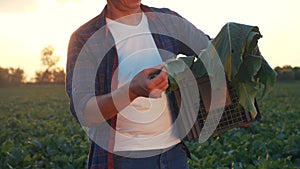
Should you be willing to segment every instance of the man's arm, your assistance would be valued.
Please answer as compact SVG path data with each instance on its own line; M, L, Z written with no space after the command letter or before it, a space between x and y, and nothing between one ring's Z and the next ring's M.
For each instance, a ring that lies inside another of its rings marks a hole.
M166 90L168 86L168 74L164 68L158 75L153 78L149 78L150 75L155 72L163 66L161 65L155 67L143 70L132 79L132 81L115 90L110 93L104 95L92 97L87 103L83 111L84 117L87 123L94 124L98 124L111 118L115 116L119 112L127 106L135 99L138 97L149 97L156 98L160 97L162 92Z

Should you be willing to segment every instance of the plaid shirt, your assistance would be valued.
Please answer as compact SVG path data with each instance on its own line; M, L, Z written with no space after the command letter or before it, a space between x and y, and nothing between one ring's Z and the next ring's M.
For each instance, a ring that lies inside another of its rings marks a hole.
M88 124L80 120L81 118L76 110L82 110L86 103L92 96L105 94L111 92L112 80L113 75L118 65L118 57L112 36L107 28L96 38L99 42L100 48L109 48L101 60L100 66L97 67L96 76L92 76L89 72L93 71L92 65L85 65L77 66L77 71L75 72L75 66L81 53L90 52L84 49L84 45L97 34L97 31L106 26L106 6L99 16L97 16L76 30L72 35L69 43L67 63L66 90L70 99L70 110L73 116L84 125ZM173 57L175 57L179 54L190 55L194 55L207 46L207 36L193 25L187 21L183 23L168 19L162 15L157 14L169 14L179 19L183 20L183 18L176 13L166 8L160 9L141 5L142 10L145 12L148 19L150 31L163 60ZM107 151L97 144L95 142L100 140L101 144L107 146L109 149L114 146L114 129L116 125L116 116L106 121L109 125L88 126L90 128L94 129L93 139L90 139L90 147L88 165L88 169L110 169L114 168L113 159L113 154ZM171 93L168 97L173 119L176 117L175 112L179 109L175 103L175 97ZM86 90L85 86L94 83L95 91ZM93 50L90 54L91 55L97 60L97 50ZM75 84L73 76L76 72L79 77ZM92 48L96 46L89 46ZM184 43L180 40L183 39Z

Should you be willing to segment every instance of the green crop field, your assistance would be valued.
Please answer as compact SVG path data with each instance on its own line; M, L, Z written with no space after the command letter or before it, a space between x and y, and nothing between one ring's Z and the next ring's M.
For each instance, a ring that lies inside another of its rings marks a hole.
M60 168L64 169L69 168L86 168L87 155L89 146L88 139L84 131L70 114L68 110L68 101L64 90L64 86L46 85L26 85L28 86L0 88L0 169L13 168ZM244 129L235 129L223 133L218 136L212 137L204 143L200 144L188 144L193 157L189 160L190 168L232 168L236 169L241 168L262 168L269 169L300 168L300 83L278 83L272 92L264 99L259 99L259 105L263 119L254 123L251 127Z

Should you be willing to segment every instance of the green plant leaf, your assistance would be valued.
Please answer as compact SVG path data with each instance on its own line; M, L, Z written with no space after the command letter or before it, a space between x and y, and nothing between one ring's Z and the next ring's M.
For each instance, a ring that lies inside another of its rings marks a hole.
M202 61L200 60L202 59L197 59L194 63L191 68L191 70L193 73L195 77L195 78L199 78L206 74L207 72L207 70L206 70L204 65Z
M276 82L276 78L277 74L269 65L265 59L263 57L262 62L262 64L260 69L257 74L256 77L263 86L263 90L262 97L266 96L273 88Z
M184 59L170 59L166 61L165 67L168 73L169 86L167 90L165 91L168 93L174 91L178 89L178 85L176 81L180 81L184 79L186 76L185 77L185 72L189 69L187 65L183 60ZM189 58L185 60L188 61L188 59L192 59L190 58Z
M250 112L251 112L252 117L256 117L257 113L257 111L255 107L254 102L255 97L257 94L259 90L257 83L253 82L234 82L234 87L236 90L239 97L239 103L246 109Z
M259 56L252 55L245 57L245 58L241 64L239 71L234 78L235 80L236 78L236 82L245 82L243 83L250 82L254 82L254 77L260 69L261 68L262 58Z
M11 140L7 140L1 144L1 151L4 152L9 152L14 146L14 144Z
M245 53L245 55L256 53L256 50L258 41L262 36L259 31L258 27L252 27L252 31L250 32L249 32L246 44Z
M174 77L181 72L184 72L186 68L186 65L184 61L183 60L175 59L170 59L166 61L166 63L165 68L167 69L169 76Z
M254 48L257 42L257 41L261 36L259 32L257 27L241 24L230 22L223 26L223 27L216 37L212 42L216 49L224 66L224 69L230 81L233 79L238 72L241 64L243 61L243 56L247 50L248 47L249 49L248 52L252 50L250 48Z
M261 55L257 45L258 40L262 37L259 31L259 27L230 22L226 24L212 42L214 45L219 55L224 67L225 72L229 81L233 83L233 85L237 91L239 99L239 103L245 108L252 113L253 117L257 116L256 115L256 110L254 104L254 100L260 90L264 87L263 91L264 89L263 96L271 90L275 83L276 75L275 71L271 68Z
M191 67L194 62L195 58L195 56L187 56L185 57L181 57L177 58L185 62L185 64L189 67Z

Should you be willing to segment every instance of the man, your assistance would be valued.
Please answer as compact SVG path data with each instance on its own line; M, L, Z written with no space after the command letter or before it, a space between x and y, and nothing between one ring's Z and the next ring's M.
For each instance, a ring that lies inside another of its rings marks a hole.
M179 54L194 55L207 46L208 39L206 35L176 13L168 9L159 9L146 6L141 4L141 0L107 0L107 4L101 14L89 21L74 32L70 40L68 52L66 87L67 92L70 98L70 108L72 113L81 124L88 127L91 144L89 155L88 168L138 168L158 169L162 168L181 169L188 168L187 161L187 150L172 127L176 105L172 94L167 96L164 91L168 88L168 74L164 68L164 61ZM152 77L156 72L157 76Z

